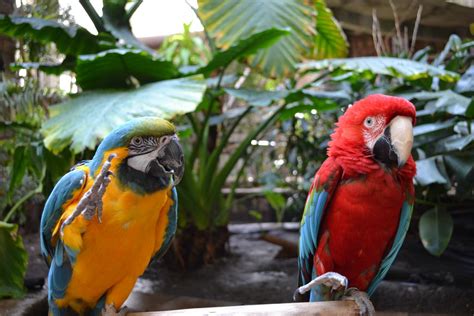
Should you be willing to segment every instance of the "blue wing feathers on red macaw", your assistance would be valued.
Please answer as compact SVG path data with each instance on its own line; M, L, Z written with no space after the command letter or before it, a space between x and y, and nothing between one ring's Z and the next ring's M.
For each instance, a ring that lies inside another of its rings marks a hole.
M414 202L413 178L416 172L416 167L410 152L413 141L412 127L415 123L416 112L414 106L405 99L380 95L373 95L353 104L339 120L328 147L328 157L317 172L308 196L301 222L298 260L299 270L299 286L307 284L317 276L329 272L337 272L348 277L349 287L356 287L371 295L388 271L400 249L408 229ZM312 290L306 298L311 301L328 299L327 292L322 285Z

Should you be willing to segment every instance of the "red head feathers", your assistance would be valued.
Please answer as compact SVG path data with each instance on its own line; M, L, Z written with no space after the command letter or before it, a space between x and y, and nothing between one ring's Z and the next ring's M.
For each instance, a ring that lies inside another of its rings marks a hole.
M367 173L384 168L396 172L402 176L413 177L415 173L415 165L410 153L413 142L413 128L416 118L416 110L413 104L402 98L376 94L367 97L353 104L339 119L334 132L331 136L332 141L329 143L328 156L333 157L343 167L345 175L350 176Z

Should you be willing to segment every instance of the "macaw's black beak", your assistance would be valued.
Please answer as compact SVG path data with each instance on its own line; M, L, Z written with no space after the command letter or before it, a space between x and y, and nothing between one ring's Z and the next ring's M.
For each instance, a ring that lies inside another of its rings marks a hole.
M184 172L184 157L182 148L176 135L169 136L164 136L160 138L159 151L156 159L152 160L147 168L149 173L155 177L162 177L171 176L173 177L174 185L177 185L181 180L183 176Z
M410 156L413 143L413 127L411 118L403 116L396 116L386 128L383 133L378 139L374 145L372 151L374 158L381 163L390 168L395 167L402 168Z

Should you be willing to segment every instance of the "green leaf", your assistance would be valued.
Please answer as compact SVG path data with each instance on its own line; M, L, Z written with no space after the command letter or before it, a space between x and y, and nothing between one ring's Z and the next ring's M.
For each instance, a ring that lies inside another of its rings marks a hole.
M467 117L470 119L473 119L474 117L474 98L471 98L471 100L466 110L465 115Z
M435 144L438 153L439 152L446 152L459 151L463 150L474 142L474 135L470 134L471 135L462 136L464 135L455 134L440 140Z
M453 229L453 221L451 215L443 208L437 207L427 211L421 216L419 223L419 232L422 243L425 248L431 255L440 256L445 251L450 241Z
M441 156L436 156L416 161L417 171L415 178L417 183L422 186L425 186L433 184L447 184L450 182L447 178L443 160Z
M462 76L458 82L456 84L455 90L459 93L467 93L472 94L474 91L474 65L471 65ZM473 107L473 111L474 113L474 109Z
M271 28L291 29L291 35L286 36L270 48L262 50L250 59L251 65L261 70L267 75L272 77L290 75L294 70L294 65L304 57L309 55L312 44L312 38L315 33L314 6L306 1L302 0L268 0L264 1L246 0L198 0L199 7L198 12L205 28L212 38L216 39L216 46L226 50L240 39Z
M13 164L11 170L10 177L10 181L8 195L8 199L10 200L14 192L21 184L27 169L28 165L28 158L26 154L27 150L26 146L18 146L15 150L13 156Z
M0 298L8 297L19 298L23 296L24 292L24 274L25 276L28 260L28 256L23 244L22 238L18 233L18 226L15 224L11 224L1 221L0 222Z
M79 56L76 69L77 77L77 82L84 90L114 88L125 88L129 86L131 77L135 78L142 84L157 81L171 79L178 76L179 72L175 66L169 61L158 60L144 51L127 49L114 49L91 55L83 55Z
M70 70L70 71L74 70L76 63L75 57L67 57L60 63L48 63L30 62L11 64L10 67L12 70L16 71L20 69L36 69L48 74L55 75L59 75L66 71Z
M100 46L99 37L92 34L82 27L76 26L66 26L55 21L16 16L0 15L0 33L19 39L32 39L44 43L55 43L60 53L77 55L87 53L94 53L100 51Z
M462 41L458 35L454 34L452 34L449 38L443 50L433 62L433 66L440 66L446 58L449 53L453 50L455 51L459 49L462 43Z
M291 32L281 29L272 28L267 30L257 33L239 41L226 50L217 52L209 63L205 66L200 68L198 72L206 75L207 76L215 69L227 67L232 61L255 54L261 49L272 46L273 45L284 36L289 35Z
M466 97L451 90L442 90L444 91L431 92L425 91L413 93L406 94L402 94L401 96L410 100L414 99L421 100L435 100L435 102L426 105L425 109L432 110L432 112L444 112L448 113L452 115L465 115L472 100L472 99Z
M469 155L445 155L444 158L446 164L456 175L458 180L465 181L469 181L471 184L473 180L472 177L474 174L474 154L472 153Z
M293 118L296 113L306 113L315 110L322 112L323 111L329 111L337 109L341 107L336 103L328 100L323 100L307 105L299 105L288 107L282 111L281 111L280 115L278 119L284 121Z
M275 91L261 91L245 89L236 89L226 88L225 90L228 94L245 101L250 105L255 106L267 106L271 104L275 101L280 100L284 98L288 95L289 91L285 90Z
M414 138L414 143L413 147L416 148L433 142L453 134L453 128L456 123L454 120L449 120L447 121L443 121L432 123L423 124L415 126L413 130Z
M256 221L260 221L264 218L263 217L262 213L256 210L252 210L248 211L249 215L253 217Z
M43 125L42 130L45 146L55 154L70 145L72 151L76 153L80 152L87 148L94 149L98 142L116 127L135 117L150 116L157 116L165 119L169 119L176 115L193 111L202 99L206 86L204 78L200 75L195 76L146 84L134 90L103 90L91 91L82 93L76 97L50 108L52 117Z
M121 39L131 46L139 49L144 50L153 55L156 52L138 40L132 33L129 19L130 17L125 9L126 4L130 1L127 0L103 0L103 15L102 17L104 24L105 29L111 33L114 37Z
M449 71L423 63L400 58L388 57L355 57L357 58L335 59L331 59L319 61L310 61L303 63L298 66L302 71L317 71L325 69L330 69L339 68L346 71L353 71L361 73L368 71L374 74L400 77L410 80L414 80L424 78L438 77L442 80L449 82L455 82L460 78L457 73Z
M316 19L316 31L313 58L317 60L331 58L342 58L348 56L348 42L342 28L334 17L330 9L326 5L325 0L316 0L316 10L317 14Z
M273 192L274 191L267 190L263 192L266 199L273 209L278 210L279 210L283 209L286 205L286 200L284 196L282 194Z

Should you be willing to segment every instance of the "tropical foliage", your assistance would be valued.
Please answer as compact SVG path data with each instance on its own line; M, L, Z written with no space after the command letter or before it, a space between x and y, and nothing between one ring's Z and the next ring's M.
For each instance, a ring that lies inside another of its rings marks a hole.
M142 1L119 1L105 0L101 17L87 1L80 1L97 30L97 36L72 23L42 19L36 16L0 16L0 32L21 41L31 41L54 48L58 53L56 60L33 59L21 58L13 69L26 69L30 74L39 71L55 75L66 73L71 75L80 92L57 104L46 108L47 119L41 118L41 134L34 133L41 150L32 151L30 146L21 147L12 154L15 158L30 157L35 161L41 162L60 155L67 157L60 166L72 164L74 157L88 158L99 141L116 126L135 116L156 115L170 119L175 118L180 127L181 135L187 149L187 173L179 189L181 209L180 226L184 231L189 228L201 231L226 226L233 193L223 199L220 192L230 174L238 165L240 171L252 153L248 150L251 141L272 124L286 105L285 98L293 95L288 92L281 93L274 90L284 84L285 80L272 80L294 72L294 64L313 53L316 40L316 10L321 9L328 22L319 26L325 39L338 38L338 52L331 55L334 50L327 50L326 57L339 57L347 52L340 47L347 47L342 30L328 26L336 21L321 2L318 8L300 0L287 0L284 6L278 1L270 1L262 6L256 6L250 1L247 8L236 2L234 11L215 22L212 1L200 1L200 8L196 12L205 26L206 42L192 37L188 30L183 35L169 38L158 52L147 47L133 36L129 20ZM256 127L250 130L244 141L226 161L221 161L222 154L236 128L246 116L261 111L266 118ZM235 15L268 17L269 10L283 18L253 20L254 25L247 23L248 28L244 33L233 22ZM44 185L51 177L46 163L34 168L47 171L48 175L38 172L38 185L21 202L42 190L47 192L50 186ZM28 160L14 159L11 175L13 183L21 183L30 165L16 162ZM288 7L300 22L296 23L287 14ZM17 211L19 207L10 207L8 219ZM255 90L256 81L268 90ZM258 66L253 70L246 65ZM224 30L228 36L221 38Z
M298 65L302 76L311 78L315 74L322 74L305 86L303 90L328 93L330 88L333 93L343 93L350 97L350 103L372 93L382 93L402 96L412 101L417 106L417 125L414 130L415 141L414 150L418 170L416 178L417 206L419 222L420 237L427 250L434 255L440 255L446 249L453 230L453 221L449 212L473 204L474 198L473 190L474 160L472 125L472 116L474 111L472 76L472 56L470 52L474 42L463 42L454 34L448 41L444 50L429 63L426 57L430 49L424 49L414 54L412 60L390 57L368 57L314 61L309 61ZM310 148L296 153L300 162L314 157ZM306 107L298 107L298 112L306 114L300 116L301 120L308 121L311 109ZM287 158L289 162L294 158L289 154ZM304 170L300 170L299 175L305 175ZM297 145L293 145L293 150L298 150ZM335 118L328 118L332 123ZM323 142L323 147L328 144Z

